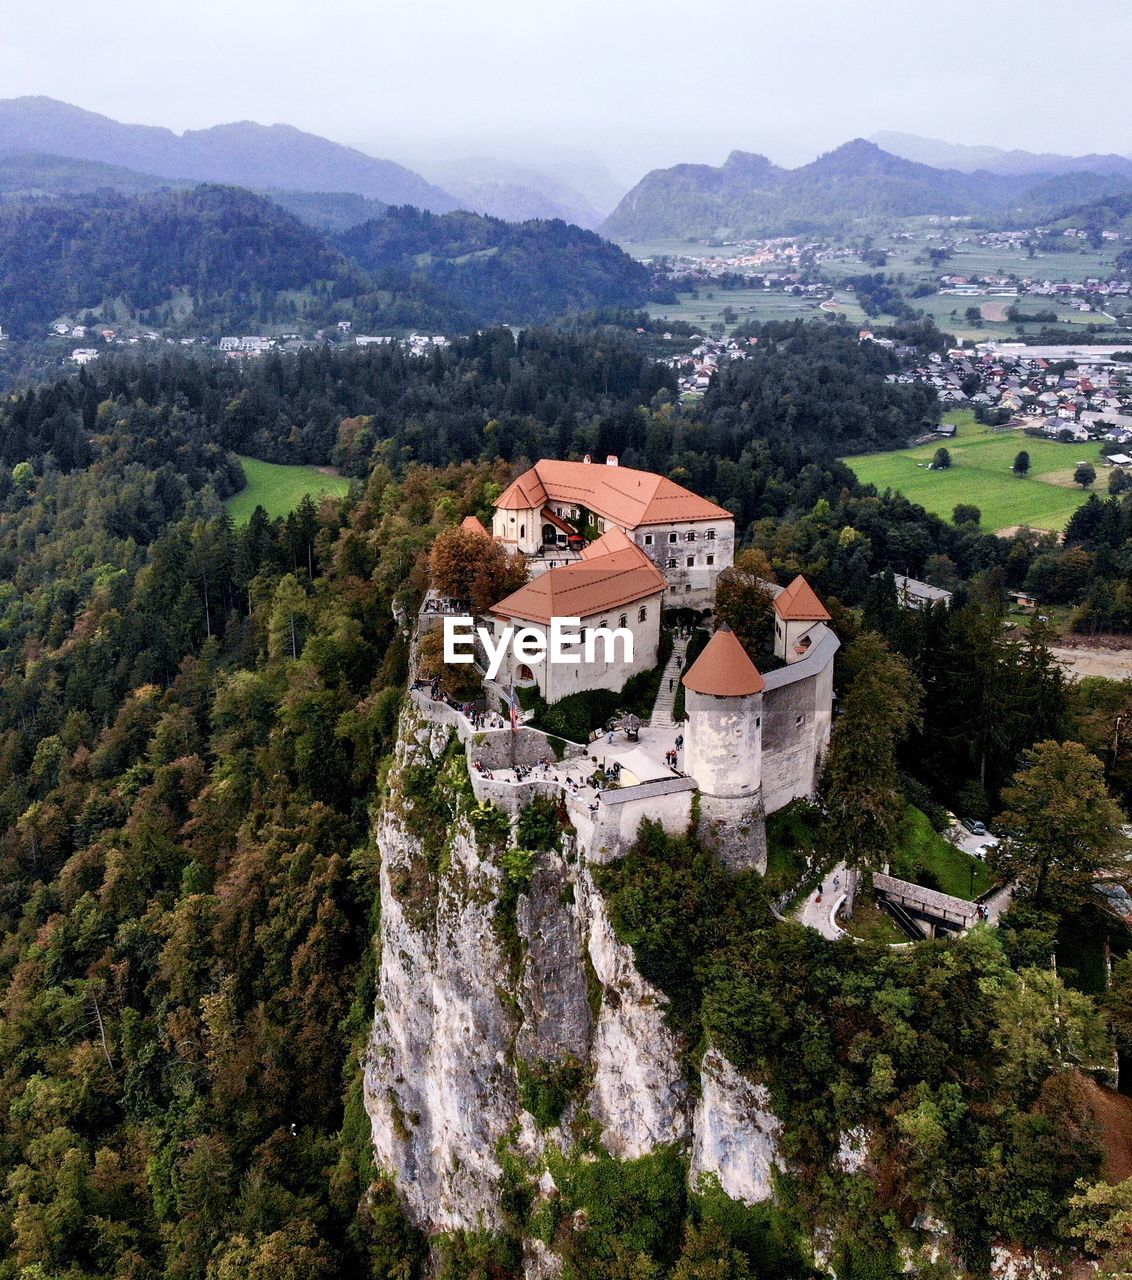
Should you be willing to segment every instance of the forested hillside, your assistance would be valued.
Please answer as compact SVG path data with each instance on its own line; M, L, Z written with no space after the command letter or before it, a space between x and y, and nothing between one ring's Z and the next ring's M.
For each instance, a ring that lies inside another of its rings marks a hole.
M513 223L465 212L437 215L407 207L388 210L381 218L351 229L338 242L351 259L383 280L384 273L418 275L458 306L491 323L506 322L515 315L545 321L569 311L620 305L641 305L649 296L649 272L610 242L560 220Z
M267 199L236 188L204 186L132 197L110 193L0 204L0 324L17 339L38 336L59 316L130 320L172 333L219 335L226 332L287 326L312 334L315 327L346 318L367 329L424 326L449 332L499 322L527 323L603 306L635 306L649 296L649 273L607 240L560 222L507 223L467 213L441 218L409 208L391 209L334 241ZM290 200L307 216L343 220L341 199L293 194ZM345 206L364 218L374 211L364 200L348 200Z
M251 322L280 308L280 294L350 277L348 266L320 235L262 198L234 188L202 187L133 198L110 194L0 206L0 310L8 330L19 337L41 332L50 319L119 303L142 322L173 324L182 307L207 328Z
M394 778L435 822L451 822L438 775L388 763L407 678L407 650L393 610L417 608L437 532L479 514L531 458L609 452L663 472L736 510L738 531L783 580L803 570L826 599L849 652L840 678L851 729L870 753L878 748L875 698L899 707L908 739L882 742L883 804L936 806L961 794L974 811L999 812L1022 753L1042 738L1109 742L1108 695L1065 692L1040 630L1011 639L998 613L1004 589L1080 550L1123 567L1132 498L1083 518L1067 546L943 523L896 496L864 490L835 455L901 439L936 409L924 392L884 382L892 357L839 325L763 327L757 354L696 405L677 401L670 373L613 332L484 331L418 360L388 348L273 356L244 367L185 358L107 360L0 404L0 1177L0 1278L332 1279L420 1280L427 1243L403 1218L395 1186L374 1167L358 1054L372 1022L378 859L371 823ZM772 922L754 873L735 883L687 843L645 834L630 857L601 873L617 933L670 1000L693 1080L704 1034L769 1087L798 1176L784 1179L776 1205L747 1209L708 1186L688 1190L685 1156L669 1146L620 1162L598 1148L556 1166L560 1196L544 1209L514 1163L501 1238L473 1232L437 1239L443 1280L515 1277L524 1240L546 1237L563 1250L570 1280L757 1280L811 1274L802 1243L829 1229L845 1275L896 1275L895 1239L926 1208L948 1215L959 1250L979 1268L996 1238L1061 1248L1074 1180L1095 1177L1103 1156L1081 1067L1112 1059L1100 1004L1048 967L1089 909L1079 896L1019 904L1017 928L967 944L925 943L910 958ZM341 465L357 482L347 498L234 528L221 503L242 482L235 454ZM954 578L955 610L922 616L897 609L889 569ZM831 1181L818 1174L850 1124L875 1131L882 1162ZM557 1082L532 1080L524 1104L546 1115ZM1110 1031L1126 1050L1132 1021L1108 1004ZM1122 759L1102 771L1123 797L1132 783ZM933 690L916 725L917 682ZM1132 989L1127 964L1117 964L1118 994Z

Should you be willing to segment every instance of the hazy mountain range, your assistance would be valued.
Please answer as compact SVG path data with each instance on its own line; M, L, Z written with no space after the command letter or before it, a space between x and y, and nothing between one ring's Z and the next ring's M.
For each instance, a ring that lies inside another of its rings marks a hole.
M544 157L518 161L487 157L436 156L418 164L423 172L282 124L231 123L180 134L155 126L126 124L49 98L27 97L0 101L0 200L110 190L133 195L207 182L236 185L261 193L310 225L335 235L380 216L387 207L411 206L438 214L463 209L513 222L555 218L623 240L832 234L882 219L928 214L969 215L991 226L1052 221L1070 210L1132 190L1132 159L1116 155L1063 156L948 143L901 133L882 133L873 141L856 139L798 168L781 168L763 156L734 150L723 165L681 164L650 172L613 208L611 178L595 158L559 155L549 146Z
M869 139L884 150L901 157L935 167L971 172L981 170L1001 174L1060 174L1087 171L1099 174L1115 174L1132 177L1132 157L1114 154L1090 154L1078 156L1003 149L995 146L957 144L896 131L883 131L873 134Z
M268 193L311 223L336 231L375 215L383 205L409 205L439 213L464 208L513 221L556 217L588 228L596 227L617 199L608 199L601 208L569 182L539 166L516 164L493 158L440 160L427 165L429 177L391 160L378 158L284 124L267 126L245 121L180 134L155 126L123 124L108 117L42 96L0 100L0 194L63 194L107 188L129 193L200 181L233 184ZM303 200L302 193L341 198ZM378 204L358 209L357 196ZM600 173L592 186L604 187Z
M895 155L864 139L855 139L799 168L782 169L763 156L736 151L720 167L686 164L651 172L626 195L601 228L607 234L623 240L825 234L848 230L863 220L924 215L967 215L1025 224L1054 217L1070 206L1132 189L1132 162L1128 174L1075 169L1059 172L1000 173L937 168Z

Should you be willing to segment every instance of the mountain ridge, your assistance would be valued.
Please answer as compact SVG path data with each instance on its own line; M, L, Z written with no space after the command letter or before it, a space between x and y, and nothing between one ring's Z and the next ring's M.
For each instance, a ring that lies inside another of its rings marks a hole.
M124 124L109 117L47 97L24 97L0 100L0 154L41 153L103 163L171 179L312 192L346 191L394 205L411 204L441 213L459 208L459 200L408 168L284 124L262 125L246 120L178 134L160 126Z
M651 171L633 188L601 226L602 232L616 239L631 240L716 236L818 235L848 229L855 219L929 215L998 216L1009 212L1015 216L1048 215L1060 199L1064 206L1132 188L1132 174L1003 174L940 169L887 152L870 140L855 138L795 169L781 169L762 156L733 150L722 166L683 164Z
M1080 156L1048 152L1037 153L1023 149L1006 149L988 144L959 144L898 131L880 131L871 135L869 140L891 153L935 167L952 168L966 172L984 170L995 173L1020 175L1034 173L1054 174L1075 172L1116 173L1132 176L1132 157L1111 153L1091 153Z

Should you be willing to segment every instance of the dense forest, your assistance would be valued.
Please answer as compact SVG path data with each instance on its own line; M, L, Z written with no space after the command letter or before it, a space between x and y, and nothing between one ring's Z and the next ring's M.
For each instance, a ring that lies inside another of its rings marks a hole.
M1064 574L1088 605L1125 606L1130 498L1086 505L1065 540L991 536L972 518L948 525L897 496L862 488L837 455L900 442L938 411L928 392L885 382L893 358L840 326L765 325L756 354L719 378L701 404L680 403L672 374L612 331L488 330L416 359L389 348L274 356L240 367L186 357L107 360L0 404L0 1167L0 1276L204 1280L422 1276L426 1249L372 1158L357 1053L373 1018L376 855L372 834L405 687L408 654L393 611L418 604L436 534L489 505L516 471L538 456L608 453L667 474L734 509L741 540L781 578L804 571L828 601L846 650L831 770L850 779L862 743L884 789L875 812L963 803L975 813L1025 812L1026 775L1069 738L1103 754L1115 718L1132 710L1125 687L1100 680L1066 690L1039 625L1018 635L1001 626L1007 588ZM537 1228L566 1241L570 1276L738 1280L810 1274L797 1242L818 1222L836 1223L839 1275L882 1278L895 1273L894 1230L927 1202L949 1217L964 1255L981 1266L995 1237L1064 1247L1069 1196L1102 1162L1082 1071L1132 1041L1132 971L1120 960L1111 998L1047 967L1094 918L1083 889L1033 893L998 936L918 947L912 960L774 924L758 877L732 881L693 844L646 830L631 856L601 874L616 928L663 991L693 1063L706 1037L769 1084L796 1169L817 1169L846 1127L867 1123L883 1136L884 1177L787 1181L774 1211L745 1210L708 1187L689 1192L680 1155L665 1148L639 1161L562 1161L560 1215ZM236 454L341 466L356 482L347 498L234 527L221 503L243 483ZM466 1238L441 1249L445 1280L513 1276L516 1241ZM890 569L948 581L954 606L922 616L897 609ZM1132 770L1119 752L1082 767L1083 796L1132 798ZM833 791L824 798L841 843L877 838ZM509 1210L516 1232L536 1230L520 1193Z
M0 204L0 324L16 338L35 337L60 316L127 320L176 333L211 335L264 327L313 327L347 319L362 329L423 326L449 332L502 322L527 323L594 307L639 305L649 296L650 274L607 240L559 221L510 224L466 212L439 217L409 207L391 208L335 241L264 197L233 187L204 186L132 196L107 192Z

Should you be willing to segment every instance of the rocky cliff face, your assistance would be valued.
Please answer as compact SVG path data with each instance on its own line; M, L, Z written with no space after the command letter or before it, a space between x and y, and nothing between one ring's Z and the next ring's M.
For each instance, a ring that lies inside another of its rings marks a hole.
M500 1227L505 1151L519 1155L543 1191L554 1190L541 1160L548 1141L570 1150L574 1123L593 1117L606 1150L620 1158L636 1158L662 1143L678 1143L689 1152L692 1175L715 1174L729 1195L752 1203L769 1197L779 1127L761 1088L746 1080L715 1050L705 1059L699 1100L690 1093L677 1041L664 1022L665 998L636 971L631 950L617 940L584 856L567 838L563 852L538 852L515 895L506 851L514 842L504 820L477 807L447 729L425 723L412 708L405 712L390 793L375 832L381 853L380 985L364 1078L377 1166L393 1173L416 1223L435 1230ZM543 1132L523 1102L531 1103L530 1081L557 1074L570 1082L560 1116L541 1116ZM544 1256L531 1262L532 1273L549 1265Z

